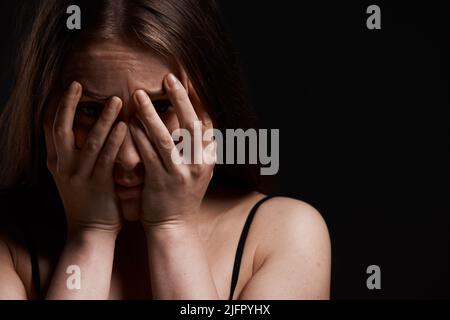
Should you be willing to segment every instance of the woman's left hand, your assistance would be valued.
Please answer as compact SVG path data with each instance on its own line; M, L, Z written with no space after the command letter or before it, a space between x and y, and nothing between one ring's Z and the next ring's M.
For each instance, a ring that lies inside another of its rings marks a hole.
M191 90L192 104L186 90L178 79L172 75L168 75L163 82L167 93L176 113L181 129L186 129L190 135L191 145L192 156L180 152L166 126L159 116L147 94L142 90L137 90L134 96L140 121L130 121L130 130L138 149L145 167L145 178L142 196L142 215L141 220L145 227L169 227L193 222L198 214L200 206L212 176L214 166L216 159L216 146L214 140L203 142L203 135L206 129L212 129L212 121L201 106L201 102L194 90ZM187 163L187 159L195 159L202 161ZM200 145L194 146L195 141L201 141ZM197 136L200 132L201 137L194 137L194 131ZM196 112L192 103L197 106ZM200 131L195 129L196 124Z

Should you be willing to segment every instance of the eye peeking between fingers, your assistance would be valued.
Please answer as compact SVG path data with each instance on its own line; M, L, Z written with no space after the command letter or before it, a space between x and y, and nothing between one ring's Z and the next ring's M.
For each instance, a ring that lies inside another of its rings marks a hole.
M154 106L157 113L161 115L167 112L172 106L171 101L167 99L162 99L158 100L152 101L153 106Z
M94 124L98 119L102 113L105 106L103 103L92 101L86 101L78 103L77 112L77 120L80 124L89 126ZM158 114L163 115L168 112L172 105L170 100L166 99L160 99L152 102Z
M97 102L89 101L87 102L81 102L78 104L77 111L77 115L79 119L87 124L92 123L90 122L95 122L101 114L103 110L104 106L104 104Z

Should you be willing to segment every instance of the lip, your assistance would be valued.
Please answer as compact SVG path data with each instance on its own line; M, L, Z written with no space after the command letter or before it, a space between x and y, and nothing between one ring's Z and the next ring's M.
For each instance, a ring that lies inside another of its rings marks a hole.
M124 186L116 183L115 186L115 190L119 198L123 200L131 199L139 197L141 193L143 188L143 184L141 184L133 186Z

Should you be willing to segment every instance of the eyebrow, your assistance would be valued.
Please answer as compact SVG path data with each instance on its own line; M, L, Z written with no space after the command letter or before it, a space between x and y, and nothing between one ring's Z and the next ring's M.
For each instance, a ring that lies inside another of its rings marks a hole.
M93 99L98 100L102 102L106 102L108 99L112 97L113 96L103 96L87 89L83 89L83 95ZM162 89L153 91L143 89L149 96L152 99L159 98L167 95L166 91L163 87Z

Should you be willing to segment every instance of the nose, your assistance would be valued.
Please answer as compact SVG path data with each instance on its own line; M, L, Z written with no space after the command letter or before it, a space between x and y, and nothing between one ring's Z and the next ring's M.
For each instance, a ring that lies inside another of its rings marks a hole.
M121 147L120 148L115 162L120 165L121 169L125 171L132 171L136 169L140 165L142 165L142 162L136 146L132 138L130 131L128 130L127 134Z

